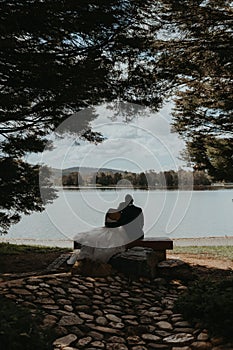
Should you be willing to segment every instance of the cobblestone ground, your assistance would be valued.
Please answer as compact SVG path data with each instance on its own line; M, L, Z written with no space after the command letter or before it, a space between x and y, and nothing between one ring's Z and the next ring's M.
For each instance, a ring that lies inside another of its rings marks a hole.
M84 349L143 350L152 349L175 350L191 350L195 349L206 350L210 349L217 350L228 350L233 349L233 344L224 344L221 338L210 338L207 330L192 326L179 314L173 312L174 301L187 288L176 280L168 282L162 278L157 278L151 281L145 279L129 283L128 279L122 275L109 276L105 278L97 278L85 277L77 275L73 276L69 272L48 274L41 276L26 276L22 278L2 283L0 289L0 293L6 297L32 309L41 309L44 315L43 327L53 327L57 336L53 344L55 350L61 349L66 350Z

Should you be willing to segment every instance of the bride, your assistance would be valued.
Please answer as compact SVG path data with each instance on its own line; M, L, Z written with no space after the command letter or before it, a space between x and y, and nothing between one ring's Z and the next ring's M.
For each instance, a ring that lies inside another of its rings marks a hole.
M133 199L131 195L125 195L125 202L120 203L117 209L109 209L105 216L105 226L91 230L91 231L79 233L73 239L81 245L81 249L74 252L74 253L67 262L67 264L73 265L76 260L81 260L86 258L97 261L106 262L114 255L125 250L125 245L132 241L143 237L143 233L142 229L143 225L143 217L141 208L135 207L133 204ZM136 215L129 217L129 209L131 213L133 209Z

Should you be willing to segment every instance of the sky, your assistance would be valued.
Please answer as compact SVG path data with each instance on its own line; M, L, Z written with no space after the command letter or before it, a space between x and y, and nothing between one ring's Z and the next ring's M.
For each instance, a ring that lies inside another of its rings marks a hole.
M148 109L141 106L137 114L138 106L126 103L123 108L115 108L109 109L107 105L104 105L96 107L97 118L90 122L93 131L101 132L105 139L102 143L96 145L87 141L81 140L77 136L69 137L57 138L55 134L50 134L49 139L53 141L54 150L50 151L44 150L43 155L30 154L27 158L28 162L46 164L52 167L62 169L78 166L100 168L107 168L139 172L150 170L152 169L158 172L172 169L176 170L181 166L185 166L184 161L179 160L180 152L184 147L184 142L179 138L177 134L171 132L171 115L172 103L168 103L158 112L152 112ZM79 113L76 113L76 119L69 118L64 122L66 126L74 122L78 121ZM125 121L126 117L133 120L129 122ZM128 115L128 111L131 111L133 115ZM85 110L81 115L85 117Z

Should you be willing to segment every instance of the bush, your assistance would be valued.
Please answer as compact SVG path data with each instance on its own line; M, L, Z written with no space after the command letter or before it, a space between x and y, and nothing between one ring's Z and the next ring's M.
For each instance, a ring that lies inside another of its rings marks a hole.
M42 320L41 316L40 316L37 311L36 316L33 316L30 310L16 304L12 301L8 300L0 295L0 339L1 349L8 350L47 350L52 349L52 336L49 330L45 332L41 330L39 326Z
M175 305L175 312L181 312L188 321L193 324L197 322L202 324L206 328L208 329L211 335L222 336L231 341L233 340L233 312L232 314L233 306L233 279L223 281L218 283L206 280L204 281L199 281L189 288L189 290L178 299Z

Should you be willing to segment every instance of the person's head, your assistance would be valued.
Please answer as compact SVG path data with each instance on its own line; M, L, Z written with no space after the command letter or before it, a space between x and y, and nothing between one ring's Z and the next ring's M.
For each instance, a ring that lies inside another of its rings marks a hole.
M125 202L127 205L132 204L134 200L133 201L133 197L129 194L128 193L125 197Z

